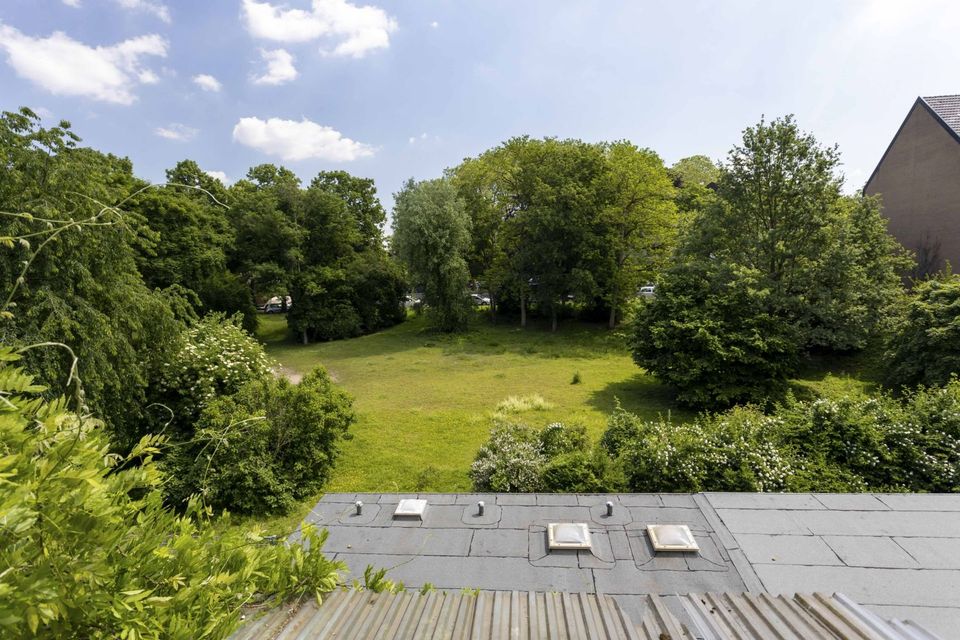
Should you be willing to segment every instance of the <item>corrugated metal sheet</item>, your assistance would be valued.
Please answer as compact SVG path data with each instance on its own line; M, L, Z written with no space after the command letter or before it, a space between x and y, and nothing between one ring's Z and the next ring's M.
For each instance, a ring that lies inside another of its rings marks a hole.
M766 593L715 593L682 595L672 602L677 609L672 612L658 595L643 596L641 621L632 621L611 596L580 593L481 591L477 595L446 592L388 594L347 590L331 593L319 607L313 599L297 607L276 609L251 622L235 634L232 640L296 640L319 639L366 640L449 640L788 640L941 640L912 621L884 620L842 594L799 594L777 597ZM688 623L689 628L679 622L678 617Z
M649 596L645 615L639 626L634 624L611 596L580 593L553 593L508 591L482 591L477 594L434 592L424 595L412 593L388 594L349 590L333 592L318 607L313 599L294 609L287 607L272 612L250 623L233 636L233 640L378 639L548 640L553 639L587 640L686 640L690 638L656 596Z
M706 640L937 640L936 636L915 623L896 620L886 621L842 594L827 595L822 593L775 596L764 593L721 594L710 593L706 594L691 594L680 597L682 606L693 625L694 636Z

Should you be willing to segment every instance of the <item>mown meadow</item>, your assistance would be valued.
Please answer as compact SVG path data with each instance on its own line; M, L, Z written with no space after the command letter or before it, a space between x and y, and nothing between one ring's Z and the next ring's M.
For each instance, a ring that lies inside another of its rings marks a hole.
M326 491L469 491L468 469L478 449L489 435L492 414L510 397L540 396L548 406L518 411L534 427L552 422L583 423L592 438L598 438L618 400L625 409L649 420L665 415L680 421L694 417L694 411L674 404L671 391L638 368L630 357L626 330L612 331L603 326L571 321L554 333L534 323L523 330L508 320L494 325L478 313L465 334L442 335L430 331L423 317L411 316L405 323L369 336L303 346L289 339L283 315L261 316L259 335L269 354L286 374L305 374L313 367L322 364L353 398L357 417L343 448ZM870 357L862 356L810 359L801 376L792 382L792 391L799 396L832 392L867 392L874 386ZM578 372L580 383L572 383Z

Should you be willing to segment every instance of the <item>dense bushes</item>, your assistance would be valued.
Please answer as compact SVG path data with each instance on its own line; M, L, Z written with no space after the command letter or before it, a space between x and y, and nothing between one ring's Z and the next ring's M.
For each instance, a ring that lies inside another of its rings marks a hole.
M629 489L635 491L960 491L960 382L953 381L944 387L917 391L901 401L884 395L867 399L839 398L800 402L791 399L769 416L752 407L739 407L720 414L703 416L692 423L644 422L617 409L600 444L623 468Z
M900 400L886 394L871 398L824 398L805 402L789 399L768 415L755 407L737 407L719 414L706 414L689 423L675 423L668 420L645 421L619 407L610 415L607 428L592 452L583 432L552 425L539 432L526 426L500 425L493 431L490 441L481 448L471 472L476 490L589 492L608 491L661 492L738 491L850 492L871 491L960 492L960 380L954 379L942 388L921 389ZM546 443L552 441L565 443L552 449Z
M267 543L258 529L247 531L229 526L229 521L212 521L210 510L194 499L180 515L163 506L162 478L153 459L166 445L164 438L151 436L141 440L127 458L111 454L99 422L69 411L65 400L42 401L42 389L12 363L18 358L8 347L0 350L0 479L0 511L4 514L0 533L0 637L224 639L240 625L243 605L273 603L295 596L318 596L335 588L343 565L326 560L320 551L327 534L304 527L309 546Z
M922 282L915 289L907 307L891 335L887 347L887 357L890 363L887 376L887 384L896 389L904 386L944 384L953 375L960 375L960 275L950 275Z
M482 491L515 492L532 492L542 490L565 490L556 483L563 483L570 476L569 467L581 465L584 461L576 456L586 455L589 445L584 426L566 426L561 423L551 423L539 431L524 424L512 422L497 416L488 442L480 448L469 473L475 489Z
M247 383L267 377L270 373L264 348L241 327L242 317L226 318L219 314L211 314L195 322L180 335L174 355L162 365L156 398L173 412L171 425L178 439L192 434L194 422L206 405L220 396L235 393ZM164 413L153 412L165 421L170 417Z
M169 474L168 493L176 504L182 504L192 494L200 494L208 505L234 512L260 514L286 511L297 501L316 493L328 479L336 457L339 441L354 419L349 396L335 387L323 369L316 369L295 386L284 379L266 378L249 383L233 395L223 396L209 402L196 423L196 435L163 462Z

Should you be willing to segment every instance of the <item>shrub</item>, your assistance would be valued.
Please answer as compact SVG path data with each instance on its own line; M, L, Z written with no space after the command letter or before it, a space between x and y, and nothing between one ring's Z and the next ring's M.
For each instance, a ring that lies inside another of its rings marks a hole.
M152 458L166 444L163 437L143 437L126 459L110 453L106 436L96 420L71 413L63 399L45 401L30 377L12 365L18 356L0 347L0 472L0 498L4 526L0 528L0 636L63 638L227 638L239 625L243 605L274 604L294 596L319 596L336 588L343 565L326 559L320 551L327 536L305 525L304 534L310 546L267 544L259 529L245 531L230 525L229 520L212 521L210 510L194 498L182 515L163 507L162 476Z
M571 384L574 385L581 384L582 382L582 377L579 371L575 371L571 380Z
M738 408L715 417L705 417L691 423L677 424L664 420L644 423L639 436L622 444L621 455L628 485L632 491L650 492L661 491L684 492L713 491L773 491L783 489L791 466L769 439L769 430L776 425L776 418L769 418L753 408Z
M557 422L549 424L540 431L538 435L541 450L545 456L551 458L563 454L575 452L586 452L589 448L589 440L585 428L582 424L567 426L562 423Z
M588 452L583 450L576 450L561 454L551 459L544 467L541 474L543 490L554 492L589 493L603 492L610 490L604 478L605 465L602 460L597 465L597 459Z
M159 384L161 401L175 413L174 426L181 432L175 435L179 441L192 437L192 424L206 405L218 397L235 393L247 383L269 377L270 372L266 355L261 345L241 328L242 318L238 315L228 318L220 314L209 314L182 333L176 355L163 366Z
M568 472L559 470L559 466L577 464L572 459L560 461L563 456L588 455L589 443L585 428L581 425L567 426L561 423L551 423L539 431L522 424L511 423L500 419L495 419L495 426L487 443L481 447L471 468L470 476L477 491L520 492L533 492L545 488L551 490L573 490L564 488ZM557 459L557 467L552 473L549 486L545 485L543 473Z
M795 369L800 348L798 331L776 311L774 294L763 286L760 272L751 269L707 262L703 264L683 264L671 269L657 286L657 297L639 312L636 319L632 349L635 362L661 380L675 388L679 402L699 406L726 406L738 402L762 402L772 393L779 390Z
M250 383L234 395L217 398L205 408L196 425L196 437L169 457L164 464L170 470L169 495L176 504L182 503L190 494L199 493L210 506L236 512L261 514L287 511L295 502L316 493L330 476L337 455L339 441L354 420L350 397L334 386L326 372L318 367L294 386L285 379L268 378Z
M960 492L960 381L954 380L942 388L920 390L899 401L885 394L872 398L823 398L805 403L789 399L768 416L753 407L739 407L720 414L702 416L691 423L675 424L668 421L645 422L618 408L610 418L607 430L601 440L603 454L613 456L622 468L629 489L635 491L925 491Z
M496 413L522 413L532 411L542 411L550 409L553 405L537 394L523 396L511 396L500 402L496 408Z
M510 423L501 421L496 423L487 442L479 450L469 472L474 488L479 491L514 492L533 492L539 490L541 483L540 476L542 468L547 459L542 452L536 431L525 425Z
M887 383L894 388L922 385L941 385L946 383L952 375L960 374L960 275L953 275L926 281L917 286L905 313L890 337L887 347L888 370Z

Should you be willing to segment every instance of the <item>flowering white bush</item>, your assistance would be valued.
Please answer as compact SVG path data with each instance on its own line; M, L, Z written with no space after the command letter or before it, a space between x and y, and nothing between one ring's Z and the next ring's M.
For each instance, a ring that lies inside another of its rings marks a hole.
M489 441L480 448L470 470L470 476L477 491L518 492L533 492L539 490L541 483L540 474L548 459L543 453L537 432L524 425L505 422L498 422L492 431Z
M160 382L162 394L176 415L177 422L188 421L199 415L200 411L218 396L233 394L248 382L264 378L270 374L268 359L261 345L241 327L242 318L238 315L228 319L221 314L209 314L189 328L181 335L179 347L175 357L163 367Z

